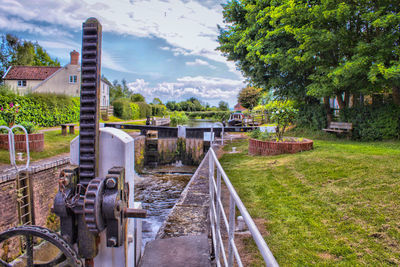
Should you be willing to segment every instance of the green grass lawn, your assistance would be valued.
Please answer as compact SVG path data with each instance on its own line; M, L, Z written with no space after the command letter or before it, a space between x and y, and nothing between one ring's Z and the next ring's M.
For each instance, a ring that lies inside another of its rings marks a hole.
M75 137L79 134L79 130L75 130L75 135L71 135L69 134L66 136L61 135L61 130L56 130L54 131L48 131L44 133L45 142L45 146L44 151L40 152L30 152L31 161L33 161L50 157L60 154L64 153L68 153L70 150L70 143L74 137ZM0 163L6 164L10 164L9 157L9 150L0 150ZM26 155L24 152L24 159Z
M265 157L248 155L248 141L243 141L225 146L225 151L231 151L233 145L242 152L237 154L224 154L221 159L221 163L253 218L259 218L262 224L265 239L280 265L284 266L301 265L370 265L374 266L391 265L400 265L400 142L373 142L365 143L342 140L329 136L327 140L314 139L314 150L295 154ZM247 254L253 254L256 247L252 242L246 242ZM254 266L261 266L261 257L255 259Z

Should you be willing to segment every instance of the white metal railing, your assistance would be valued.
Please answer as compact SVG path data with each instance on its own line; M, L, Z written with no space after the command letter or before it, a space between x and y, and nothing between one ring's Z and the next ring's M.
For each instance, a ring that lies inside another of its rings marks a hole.
M6 129L8 132L8 141L9 147L10 161L11 165L15 167L16 171L27 170L28 170L30 162L29 140L28 134L26 129L22 126L20 125L16 125L11 128L10 128L6 126L0 126L0 129ZM13 129L18 128L19 128L23 130L25 134L26 145L27 161L25 167L25 168L18 169L15 158L15 142L13 130Z
M217 267L221 265L220 259L223 259L224 266L233 266L234 258L239 267L243 265L234 240L235 226L235 212L237 207L246 224L267 266L279 266L277 262L251 217L235 190L225 172L220 164L212 146L211 146L207 154L209 161L209 179L210 201L210 217L213 245ZM230 197L229 214L229 218L227 218L221 199L221 176L229 192ZM222 216L222 221L228 234L228 248L226 252L221 233L221 214ZM215 177L215 166L216 168L216 180Z

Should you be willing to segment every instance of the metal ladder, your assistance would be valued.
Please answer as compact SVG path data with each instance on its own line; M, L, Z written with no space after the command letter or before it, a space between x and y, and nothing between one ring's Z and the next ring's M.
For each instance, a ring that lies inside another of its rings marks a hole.
M8 133L10 160L11 165L15 167L16 173L16 186L18 209L18 216L20 225L30 225L34 224L33 220L32 203L32 190L30 182L28 169L30 162L29 141L28 134L26 130L22 125L16 125L11 128L4 126L0 126L0 129L7 129ZM25 166L18 168L15 159L15 143L13 129L18 128L23 130L25 134L26 143L27 161Z

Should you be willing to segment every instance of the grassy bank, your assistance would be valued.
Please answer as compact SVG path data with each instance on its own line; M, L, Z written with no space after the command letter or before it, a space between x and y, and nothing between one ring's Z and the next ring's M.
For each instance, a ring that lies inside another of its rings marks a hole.
M341 140L329 136L327 140L314 140L314 150L297 154L265 157L254 157L247 155L247 140L226 146L224 150L229 151L233 145L242 152L237 154L225 154L221 159L221 163L250 213L257 220L267 242L281 266L302 265L400 265L400 142L378 142L364 143ZM251 242L245 242L246 254L253 254L256 248ZM256 258L252 265L261 266L261 258Z
M66 136L61 135L61 130L57 130L53 131L48 131L44 133L44 137L45 143L44 151L40 152L30 152L31 161L42 159L54 156L64 153L68 153L70 149L70 142L79 134L79 130L75 130L75 135L71 135L69 134ZM9 155L9 150L0 150L0 163L5 164L10 164ZM24 158L27 156L24 152Z

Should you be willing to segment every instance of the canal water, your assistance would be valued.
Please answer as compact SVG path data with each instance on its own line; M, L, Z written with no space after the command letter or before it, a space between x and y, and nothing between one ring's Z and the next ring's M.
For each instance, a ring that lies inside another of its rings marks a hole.
M180 167L172 166L169 168L164 166L162 169L149 169L144 173L135 178L135 201L142 202L142 208L147 210L147 218L142 221L142 249L144 249L145 244L150 241L154 240L157 233L181 194L181 193L189 181L195 170L195 167L177 165Z
M192 120L188 120L185 124L184 122L183 126L192 127L198 127L202 128L213 127L221 127L223 123L216 121L204 119L190 119Z

